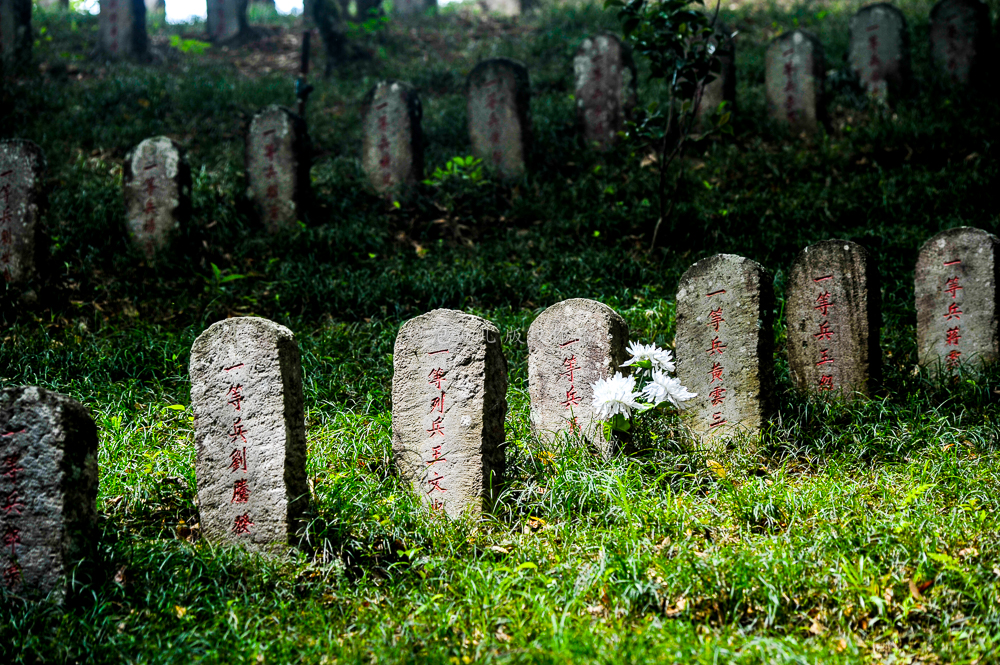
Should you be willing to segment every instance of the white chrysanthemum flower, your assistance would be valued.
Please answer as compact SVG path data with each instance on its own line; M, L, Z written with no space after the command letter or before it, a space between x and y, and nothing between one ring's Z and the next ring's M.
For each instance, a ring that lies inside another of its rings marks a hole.
M607 421L617 414L622 414L625 418L629 417L632 409L640 408L641 404L636 400L643 394L634 392L635 388L635 378L631 376L626 377L618 373L608 379L600 379L593 385L593 404L598 420Z
M675 370L675 364L673 363L672 354L669 350L659 348L653 344L646 345L632 341L627 349L632 358L622 364L622 366L629 366L641 360L648 360L652 361L654 371L658 369L664 372L671 372Z
M681 403L697 396L697 394L689 391L680 383L679 379L669 376L665 373L653 370L652 375L652 381L643 389L643 393L656 405L668 400L678 408L682 408Z

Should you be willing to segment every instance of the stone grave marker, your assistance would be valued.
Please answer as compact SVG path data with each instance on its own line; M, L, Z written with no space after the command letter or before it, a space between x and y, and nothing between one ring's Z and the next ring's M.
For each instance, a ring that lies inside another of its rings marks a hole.
M30 61L33 37L31 27L31 0L0 0L0 67L0 72L4 68L22 66Z
M308 498L305 470L306 446L300 353L292 331L269 320L255 317L238 317L214 323L197 338L192 347L190 365L197 456L196 465L200 519L203 535L212 542L239 544L262 551L291 543Z
M246 163L248 195L269 232L273 233L297 228L297 221L305 219L311 195L310 162L310 144L305 121L286 108L272 105L255 115L249 126L246 142Z
M498 495L504 479L504 421L506 413L507 364L501 346L499 330L484 319L455 310L437 309L408 321L401 327L395 342L392 396L393 452L397 468L404 481L410 483L423 502L453 518L469 510L478 512Z
M400 16L404 16L417 15L421 14L428 8L428 4L426 0L394 0L393 5L393 14Z
M786 326L788 361L792 377L798 388L812 395L835 396L850 400L858 395L867 396L881 377L881 355L879 341L881 321L879 276L876 266L867 251L859 245L845 240L826 240L805 248L797 257L791 269L786 297Z
M824 114L823 95L825 76L825 58L822 44L814 35L803 30L794 30L775 39L766 51L765 60L765 92L769 116L778 123L788 127L792 132L815 131Z
M969 227L960 227L944 231L931 238L921 248L915 272L915 293L917 316L917 346L919 363L932 369L952 373L963 365L980 367L996 361L1000 352L998 333L999 300L997 289L998 266L997 257L998 238L986 231Z
M504 178L516 178L524 173L531 131L530 108L530 91L528 70L522 63L506 58L496 58L479 63L469 75L467 85L467 103L470 138L473 154Z
M989 11L985 3L978 0L942 0L933 6L930 17L930 39L932 56L940 72L952 83L965 84L972 82L982 82L988 74L987 57L990 51L991 29Z
M111 57L140 57L146 54L148 47L148 37L146 27L146 6L143 0L100 0L99 29L101 47Z
M522 0L480 0L480 4L485 8L486 13L499 15L509 17L517 16L521 14L522 10Z
M66 578L72 575L78 562L92 555L97 533L96 497L98 489L97 429L86 408L67 396L36 387L13 387L0 390L0 548L0 584L18 595L38 597L54 592L58 598L66 592Z
M595 418L593 406L593 384L598 380L613 376L627 357L628 327L624 319L608 306L589 299L569 299L556 304L543 311L530 326L527 338L529 355L528 368L532 429L540 437L553 440L560 431L581 436L590 441L605 455L612 453L611 442L605 439L601 422Z
M247 14L248 0L206 0L206 7L207 11L206 26L209 40L216 43L224 43L241 37L248 32Z
M680 281L677 296L676 337L677 377L686 388L698 396L685 403L682 416L693 431L707 439L716 439L741 431L758 432L773 411L775 395L773 365L773 320L774 298L772 277L762 266L747 258L729 254L718 254L695 263L685 272Z
M909 77L910 69L907 24L901 11L888 3L877 3L863 8L851 17L849 24L850 35L848 60L851 68L856 74L863 89L877 98L884 100L901 93Z
M125 193L128 232L134 244L150 259L168 247L173 235L188 222L191 212L191 171L179 144L164 136L146 138L126 156L123 182Z
M22 285L38 277L47 251L41 217L44 200L42 185L47 163L39 146L28 140L13 139L0 142L0 273L6 283Z
M699 119L708 120L716 112L722 102L728 102L726 110L730 112L734 110L736 95L735 41L732 37L732 31L726 26L720 24L710 40L710 46L713 50L713 55L719 64L719 71L715 73L715 77L704 87L698 110Z
M397 81L382 81L375 85L367 94L362 104L363 144L362 151L362 167L374 189L380 194L390 197L416 184L423 176L423 144L421 128L422 107L415 90L408 84Z
M614 34L604 33L584 39L574 58L575 91L578 118L587 146L594 146L601 151L607 150L618 141L617 133L624 128L624 122L637 102L636 71L629 48Z

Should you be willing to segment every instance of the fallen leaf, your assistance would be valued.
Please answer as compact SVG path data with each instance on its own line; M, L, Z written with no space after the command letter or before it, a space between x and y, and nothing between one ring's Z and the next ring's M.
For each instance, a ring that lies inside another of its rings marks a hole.
M720 478L727 478L727 471L721 464L714 460L709 459L706 463L707 467Z

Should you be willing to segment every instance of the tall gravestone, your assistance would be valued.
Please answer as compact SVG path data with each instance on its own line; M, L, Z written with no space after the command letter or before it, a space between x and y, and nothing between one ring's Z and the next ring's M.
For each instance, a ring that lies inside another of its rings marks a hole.
M200 521L203 535L213 542L241 544L261 551L292 543L308 499L305 469L306 446L300 353L292 331L271 321L255 317L237 317L213 324L197 338L192 347L190 365L192 404L197 452L196 465Z
M422 107L415 90L408 84L397 81L381 81L367 93L362 105L363 145L362 150L362 167L374 189L383 196L393 196L415 185L423 176L423 143L421 127Z
M879 278L877 268L867 251L859 245L845 240L827 240L805 248L797 257L791 269L786 296L786 329L789 370L797 387L808 394L837 396L849 400L858 395L867 396L881 377L881 356L879 342L881 322Z
M988 7L980 0L942 0L933 6L930 17L930 38L932 55L937 68L946 79L953 83L962 84L982 82L988 75L988 57L996 53L991 44L992 34Z
M773 321L774 299L772 278L764 268L750 259L730 254L719 254L694 263L681 278L677 295L676 337L677 377L684 386L698 395L686 403L682 414L691 430L707 439L718 439L739 431L758 432L773 411L775 396L773 364Z
M736 93L735 41L732 37L732 31L724 25L719 25L709 41L709 48L712 49L714 78L704 86L697 112L699 117L703 120L709 119L719 108L723 101L727 103L726 110L732 112L735 105ZM718 71L714 70L717 65Z
M591 442L605 455L612 453L611 444L604 436L602 424L595 416L593 405L593 386L598 380L612 377L627 357L628 327L624 319L608 306L589 299L569 299L553 305L540 314L528 330L528 371L532 429L540 437L553 440L560 431L580 436Z
M888 3L877 3L863 8L851 17L849 24L849 51L848 58L851 69L855 72L863 89L877 98L885 100L902 92L908 82L910 67L908 33L905 18L900 10Z
M46 170L46 161L40 148L31 141L15 139L0 141L0 274L6 283L18 285L25 284L38 277L47 251L41 216L44 205L43 180Z
M247 14L248 0L206 0L206 27L209 39L216 43L228 42L244 36L248 30Z
M62 595L77 563L92 555L97 533L96 499L98 490L97 433L96 426L85 408L70 397L35 387L16 387L0 390L0 584L20 596Z
M248 128L245 156L249 197L253 202L259 216L269 231L275 233L284 230L297 228L297 222L305 219L308 204L311 199L310 157L310 144L305 121L299 116L280 106L272 105L255 115Z
M504 421L506 413L507 366L497 328L484 319L458 311L439 309L409 320L401 328L395 341L392 395L393 453L400 476L409 483L424 503L454 518L469 510L477 512L498 496L504 477Z
M805 131L810 132L815 131L824 114L823 95L825 76L825 57L821 42L811 33L801 30L794 30L775 39L766 51L765 60L765 92L769 116L775 121L795 132Z
M958 227L941 232L926 242L920 251L915 273L915 292L917 316L917 351L920 364L936 370L952 373L962 366L982 366L996 361L1000 352L998 325L1000 300L997 289L999 267L997 261L998 237L985 231L969 227Z
M482 0L482 4L485 8L487 13L510 17L521 15L522 9L522 0Z
M575 93L578 118L586 144L604 152L617 142L619 132L623 130L625 121L637 102L636 81L636 71L629 48L614 34L604 33L584 39L574 58Z
M467 85L467 102L469 129L473 153L499 175L505 178L513 178L524 174L530 139L531 124L530 115L530 88L527 68L522 63L506 58L496 58L479 63L469 75Z
M32 44L31 17L32 0L0 0L0 73L8 68L19 68L30 61Z
M146 138L125 157L124 183L128 231L133 243L150 259L167 248L175 233L188 222L191 212L191 171L179 144L164 136Z
M148 37L146 27L146 8L144 0L100 0L99 29L101 48L112 57L142 57L148 52Z

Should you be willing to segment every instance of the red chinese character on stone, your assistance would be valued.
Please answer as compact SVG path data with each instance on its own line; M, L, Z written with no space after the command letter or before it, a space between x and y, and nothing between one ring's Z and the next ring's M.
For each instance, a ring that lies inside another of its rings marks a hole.
M814 334L814 338L821 340L830 340L834 334L830 327L829 321L823 321L820 325L819 332Z
M21 568L16 564L13 563L5 568L2 573L4 584L7 588L13 588L21 579Z
M958 345L961 338L960 327L956 325L956 327L951 328L946 331L946 345Z
M721 382L723 380L722 376L724 367L718 362L713 362L713 366L710 370L710 384L715 382L717 380Z
M830 354L829 349L823 349L819 352L821 353L820 359L816 364L816 366L820 366L824 364L831 364L834 362L834 358Z
M237 418L234 422L231 432L228 433L231 438L231 443L235 443L238 437L244 442L248 441L245 436L246 432L243 426L241 418Z
M264 176L270 179L276 178L277 174L273 164L269 164L267 169Z
M955 369L959 365L960 361L961 351L957 350L951 350L947 355L946 360L946 364L949 369Z
M710 310L709 317L708 326L713 328L718 333L720 324L726 320L722 316L722 307L714 310Z
M429 383L436 386L439 390L442 389L442 383L445 378L445 372L440 368L435 368L428 374Z
M956 296L957 290L961 290L964 288L959 285L959 277L955 276L957 277L952 277L946 280L946 287L944 290L945 292L950 294L954 299Z
M268 159L272 161L276 153L277 149L277 145L273 143L270 143L265 146L265 154Z
M440 396L432 399L431 412L436 411L443 414L444 408L445 393L446 392L442 391Z
M3 229L0 233L0 245L9 246L13 245L11 231L8 229Z
M832 391L834 387L833 379L833 375L823 375L819 378L818 387L821 390L828 391Z
M488 120L488 126L495 126L499 124L499 120L496 115L495 113L491 113Z
M431 429L426 430L429 434L429 439L438 434L444 437L443 426L443 416L439 416L433 420Z
M15 546L22 543L21 536L21 531L19 528L12 526L8 526L2 538L2 543L4 547L10 547L11 554L12 558L15 554Z
M386 131L388 127L387 116L383 115L377 119L378 126L380 131Z
M574 354L569 357L563 359L562 363L565 370L558 375L562 377L567 377L571 384L574 380L574 374L576 370L581 369Z
M266 198L278 198L278 185L268 185L266 192Z
M7 224L12 223L13 219L12 211L9 207L5 207L2 213L0 213L0 224Z
M436 490L443 492L447 491L446 488L442 488L440 484L444 477L436 473L436 477L428 480L428 482L432 487L427 491L427 495Z
M239 479L234 482L231 503L248 503L250 492L247 479Z
M831 299L831 294L827 291L825 291L817 297L814 309L821 312L824 317L828 315L828 309L833 307L833 303Z
M442 444L436 446L432 446L432 452L433 458L431 461L427 461L426 464L429 466L439 462L447 461L447 459L442 456L441 449L444 445Z
M707 353L711 355L711 354L716 353L722 355L724 350L728 347L725 345L721 344L718 337L713 337L711 344L711 348L707 350Z
M566 400L560 403L567 409L579 405L581 400L580 396L576 393L575 386L571 386L569 390L566 393Z
M717 427L727 422L728 421L722 418L722 412L720 411L712 414L712 419L709 423L709 427L712 428Z
M948 307L948 312L942 315L946 320L959 319L961 318L962 311L961 311L956 303L951 303Z
M724 399L725 399L727 390L721 385L714 388L709 394L710 399L713 406L717 406L723 403Z
M20 456L18 453L14 453L3 458L2 462L0 462L0 477L8 478L13 481L17 480L16 475L20 472L24 470L23 467L18 466Z
M5 205L9 204L9 199L12 192L12 187L10 183L0 186L0 195L3 195Z
M230 468L232 473L241 469L247 471L247 459L246 448L244 447L241 449L235 449L230 452L231 461Z
M23 499L16 488L8 493L4 498L3 503L0 508L5 514L9 515L13 513L20 516L25 506Z
M255 525L254 524L246 511L244 514L235 516L232 532L235 534L250 534L250 527Z
M151 196L157 188L155 184L155 178L151 177L145 180L147 194Z
M241 403L245 398L242 392L243 388L241 384L231 385L227 393L227 397L231 395L230 399L226 402L234 407L236 411L241 411Z
M487 107L492 110L496 108L498 102L495 93L491 93L488 97L487 103Z

